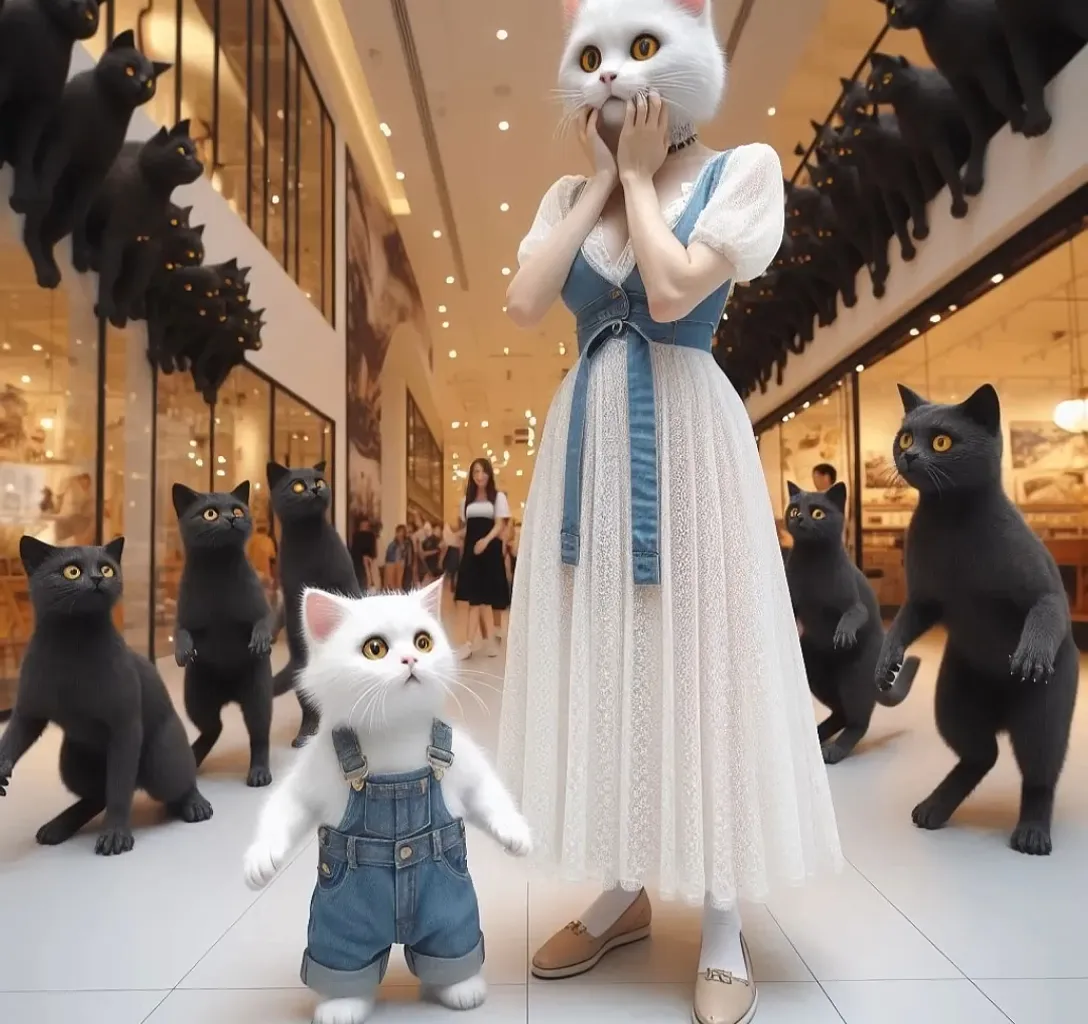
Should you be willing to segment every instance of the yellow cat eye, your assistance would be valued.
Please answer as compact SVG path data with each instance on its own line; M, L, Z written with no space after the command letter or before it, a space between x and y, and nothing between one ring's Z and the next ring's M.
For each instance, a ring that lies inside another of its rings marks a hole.
M914 441L913 435L909 432L904 432L899 436L898 445L901 451L908 451L913 445Z
M306 489L306 485L300 480L296 480L292 485L292 491L297 494L303 493Z
M791 519L796 519L800 517L800 512L799 507L793 506L788 509L787 516Z
M826 517L826 513L821 509L817 508L812 511L811 516L813 519L818 521L823 519Z
M862 134L862 130L859 126L859 128L855 128L853 131L853 135L856 137L860 136Z
M106 564L101 566L100 571L102 576L106 578L113 578L115 575L115 569L110 565Z
M890 84L893 80L894 76L890 73L887 73L882 76L882 81L884 85Z
M185 284L184 285L184 289L188 292L192 292L193 288L192 284L188 283L187 283Z
M179 226L179 222L177 218L172 218L170 222L171 226L173 227L177 227Z
M582 51L579 62L583 71L587 73L594 73L600 68L602 61L602 56L600 50L594 46L587 46Z
M191 259L195 259L197 254L193 251L187 251L187 258Z
M429 653L433 650L434 644L432 637L427 632L421 632L416 635L414 642L416 649L422 653Z
M171 262L167 262L165 265L165 269L168 271L172 271L174 268L174 264Z
M125 72L128 77L134 77L136 73L135 67L130 65L126 67Z
M325 479L318 479L315 481L315 485L319 491L323 489L327 486Z
M644 61L653 57L660 50L660 43L657 38L649 34L643 34L636 38L631 48L631 56L637 61Z
M931 445L934 451L940 453L944 453L950 450L953 445L952 438L946 434L941 434L935 436L932 440Z
M225 322L227 319L226 315L220 315L218 319L219 323ZM204 315L204 311L202 310L200 315Z
M236 518L242 517L245 515L245 511L240 507L236 507L232 509L232 515Z
M225 284L228 288L229 287L233 286L233 279L228 277L223 280L225 280Z
M95 20L95 13L89 9L85 11L85 20L90 22Z
M73 564L68 564L62 571L62 575L67 579L73 581L81 577L82 573L82 569L77 565Z
M186 155L186 150L184 146L176 146L176 152L180 155Z
M827 185L833 185L834 183L834 178L832 177L828 177L825 181L826 186Z
M209 522L216 521L219 517L219 512L213 508L206 508L202 514L203 519Z
M365 641L362 647L362 654L369 660L376 661L381 660L387 656L389 648L387 644L381 637L372 637Z
M237 340L238 344L243 345L245 344L245 337L241 335L237 335Z

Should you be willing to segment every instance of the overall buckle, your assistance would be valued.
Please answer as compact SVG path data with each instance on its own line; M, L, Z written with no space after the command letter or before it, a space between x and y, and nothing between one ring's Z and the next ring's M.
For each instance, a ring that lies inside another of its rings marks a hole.
M358 792L364 788L367 779L369 775L369 769L366 756L364 754L361 758L361 763L360 767L345 773L344 777L354 790Z

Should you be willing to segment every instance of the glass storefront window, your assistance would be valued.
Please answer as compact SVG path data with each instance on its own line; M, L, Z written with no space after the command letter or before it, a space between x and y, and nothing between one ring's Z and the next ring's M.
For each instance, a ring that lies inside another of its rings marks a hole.
M322 107L322 184L321 189L323 216L323 224L321 236L322 268L322 309L327 320L331 323L335 323L335 283L336 279L335 236L335 212L337 208L335 171L336 165L335 129L326 111Z
M190 119L190 131L207 176L212 175L214 166L215 102L219 55L215 37L216 8L222 6L218 0L180 0L182 25L180 118Z
M326 471L331 473L331 431L326 433L327 421L304 404L282 391L276 391L274 414L275 459L285 466L311 466L323 460L329 463Z
M247 154L250 142L247 116L251 93L250 82L255 90L258 84L251 79L248 41L250 37L248 3L218 3L219 47L217 58L218 91L217 96L218 110L215 137L215 162L211 171L213 187L222 194L236 215L248 220L248 201L249 187Z
M265 245L282 264L286 265L285 257L287 193L286 186L286 130L289 117L287 98L287 71L286 36L283 13L275 2L268 2L266 17L266 34L264 48L266 65L265 128L265 167L266 181L263 196L265 207Z
M322 309L326 310L326 300L323 291L322 266L324 225L322 206L322 144L322 110L319 97L311 76L304 63L300 63L299 97L296 138L298 145L296 204L298 232L297 237L297 264L299 285L309 298Z

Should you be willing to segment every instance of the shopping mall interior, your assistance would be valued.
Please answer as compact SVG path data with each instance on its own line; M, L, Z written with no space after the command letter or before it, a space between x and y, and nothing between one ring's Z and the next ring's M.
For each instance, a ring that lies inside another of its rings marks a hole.
M117 326L96 314L97 274L76 272L66 239L57 246L61 285L41 288L23 242L24 218L8 207L14 171L0 162L0 730L16 705L36 618L19 540L27 535L54 546L99 545L124 535L124 590L113 620L130 649L154 661L191 736L175 649L184 554L173 487L222 492L250 480L251 562L275 600L280 525L271 507L266 464L322 468L332 493L328 518L347 545L371 528L380 564L400 524L456 535L474 459L487 459L510 506L511 577L549 413L560 385L581 365L572 316L559 302L530 330L512 324L505 296L519 269L519 247L550 184L586 165L555 84L566 28L561 3L431 0L112 0L102 2L95 34L74 43L69 76L90 72L128 29L142 54L170 65L127 126L136 144L184 120L204 173L170 197L199 231L205 263L245 266L249 305L261 311L260 343L236 358L214 396L150 360L144 319ZM1001 396L1001 486L1058 566L1083 667L1088 657L1088 133L1083 132L1088 49L1059 0L1036 0L1051 128L1037 137L990 125L984 187L953 217L948 189L930 188L928 234L908 261L892 237L885 293L877 298L859 257L856 303L839 302L800 342L778 317L794 262L735 288L716 330L708 372L725 376L745 401L768 494L735 496L774 520L783 557L790 558L790 482L810 490L815 467L830 463L846 488L844 543L889 624L908 599L904 541L919 495L897 470L894 446L904 413L897 383L936 403L959 404L986 382ZM740 906L760 1024L1067 1024L1084 1019L1083 901L1088 891L1088 712L1078 707L1054 811L1052 855L1029 858L1009 849L1022 780L1006 737L996 766L943 830L916 829L910 811L955 763L934 722L934 693L946 637L939 625L910 648L921 667L905 704L879 709L854 755L826 769L844 858L841 868ZM299 979L319 843L313 835L260 893L247 888L242 864L268 793L246 787L247 727L235 705L198 781L216 813L198 826L165 820L161 805L137 793L131 853L95 857L95 824L58 847L35 843L36 829L71 801L56 768L63 732L51 725L0 789L0 1021L16 1024L304 1024L320 999ZM869 78L871 54L890 53L930 70L932 23L900 27L904 9L957 8L953 0L713 0L706 14L701 0L658 0L675 17L709 17L730 66L726 102L698 138L714 151L764 141L777 151L788 188L807 186L851 82ZM584 977L541 981L530 969L535 950L591 903L600 885L563 880L542 858L514 859L474 826L467 833L486 949L487 1001L468 1015L481 1024L691 1021L703 909L650 893L655 918L650 939L613 952ZM496 757L508 660L503 625L495 648L464 661L448 719ZM371 1020L431 1024L455 1013L429 1000L395 952ZM271 769L279 781L297 764L298 704L289 693L275 700ZM19 13L57 0L0 0L0 61L16 61ZM461 612L447 591L442 615L453 642L464 641ZM0 63L0 155L14 110ZM996 25L1016 0L978 0ZM272 668L287 664L287 644L276 641Z

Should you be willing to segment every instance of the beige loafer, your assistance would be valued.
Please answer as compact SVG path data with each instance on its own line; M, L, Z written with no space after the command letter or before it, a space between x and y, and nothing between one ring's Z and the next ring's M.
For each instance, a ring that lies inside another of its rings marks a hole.
M696 1024L749 1024L754 1018L757 1010L758 994L753 977L752 964L747 944L741 935L741 941L748 980L736 978L731 972L708 969L699 975L696 982L694 997L693 1020Z
M646 892L642 890L632 904L609 930L600 936L591 936L581 922L572 922L546 942L533 957L531 968L533 976L543 979L568 978L588 972L598 964L602 958L614 949L649 937L652 914L652 908Z

